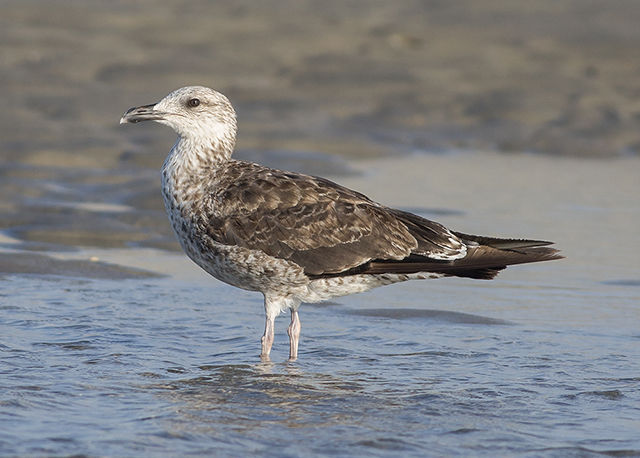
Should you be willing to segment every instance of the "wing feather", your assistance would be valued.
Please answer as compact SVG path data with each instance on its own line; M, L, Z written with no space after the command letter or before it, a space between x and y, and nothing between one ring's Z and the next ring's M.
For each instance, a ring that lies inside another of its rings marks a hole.
M303 267L308 275L329 275L349 271L373 260L402 260L413 253L436 260L456 259L465 255L465 245L450 231L439 224L411 214L381 206L361 194L322 178L280 171L241 161L231 161L226 172L217 179L212 197L212 214L207 216L207 232L218 242L262 251L272 256L292 261Z

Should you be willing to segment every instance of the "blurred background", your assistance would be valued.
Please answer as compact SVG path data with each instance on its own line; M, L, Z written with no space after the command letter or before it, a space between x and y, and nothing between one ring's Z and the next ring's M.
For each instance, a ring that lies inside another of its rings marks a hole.
M353 456L495 455L558 456L639 456L640 401L640 237L640 2L636 0L491 0L311 1L0 0L0 439L0 455L182 456L186 454L300 456L331 454ZM263 322L262 297L211 280L181 253L161 205L159 169L176 136L170 129L152 123L118 126L120 117L128 107L152 103L185 84L210 86L228 95L238 112L239 132L236 157L334 179L388 205L403 208L467 233L555 240L568 259L507 269L494 283L452 279L402 284L316 306L303 306L300 361L286 365L285 319L278 320L272 365L257 364Z
M150 240L148 234L117 234L134 222L122 214L125 226L103 221L84 235L80 227L93 224L76 214L75 234L56 223L57 230L36 227L28 215L30 207L42 218L41 202L80 200L131 205L141 210L161 210L155 173L173 142L173 132L153 125L124 130L116 123L127 107L155 102L175 88L196 84L214 87L230 97L239 115L239 157L318 174L346 171L345 159L403 155L416 152L491 151L603 159L637 155L640 148L640 8L635 0L608 2L593 0L542 0L525 4L506 0L468 1L324 1L218 1L64 1L4 0L0 17L0 87L4 109L0 111L2 225L29 241L116 244L145 239L145 243L176 247L167 230ZM58 211L47 205L48 227ZM149 225L139 218L134 223L157 229L156 221Z

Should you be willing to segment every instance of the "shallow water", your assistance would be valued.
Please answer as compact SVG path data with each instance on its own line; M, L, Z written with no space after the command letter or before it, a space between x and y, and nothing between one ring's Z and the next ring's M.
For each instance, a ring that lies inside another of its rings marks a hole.
M555 456L640 455L640 269L638 265L640 210L637 200L639 160L585 161L534 156L463 153L350 163L352 174L338 179L387 203L412 209L462 231L555 239L567 260L510 268L492 282L452 279L405 283L301 309L302 335L299 361L287 362L286 316L276 321L276 337L271 364L257 358L263 319L261 296L211 280L180 253L157 247L173 247L159 227L152 241L138 235L126 244L126 234L146 234L165 217L149 205L148 215L123 204L123 194L147 195L117 173L97 190L67 178L65 194L54 187L21 203L23 224L3 234L0 288L0 452L4 455L135 455L172 456L190 454L301 456L317 454L350 456L499 455ZM81 233L114 218L119 221L108 244L89 246ZM49 201L51 240L31 215L40 212ZM70 234L63 215L82 215L90 222ZM30 176L14 178L14 185L41 183ZM73 195L79 189L92 202L79 205ZM132 214L149 221L131 229ZM69 242L77 235L86 245ZM451 186L453 176L465 185Z

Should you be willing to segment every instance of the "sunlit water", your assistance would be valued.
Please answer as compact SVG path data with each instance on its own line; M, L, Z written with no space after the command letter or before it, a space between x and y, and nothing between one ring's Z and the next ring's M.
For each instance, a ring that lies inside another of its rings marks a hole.
M287 362L286 316L276 321L276 338L271 363L260 362L258 352L264 319L260 294L241 291L208 278L179 253L136 247L48 251L55 258L87 260L92 256L120 265L145 268L167 276L124 279L113 273L83 277L81 266L69 272L21 267L0 277L0 454L5 455L69 455L156 456L204 455L237 456L253 453L275 456L339 455L344 456L506 455L551 456L640 455L640 270L637 262L640 209L633 192L638 163L610 164L521 157L451 155L359 164L365 174L340 180L391 204L410 207L459 230L500 235L520 235L556 239L567 260L510 268L492 282L452 279L412 282L301 309L302 333L299 361ZM455 185L445 192L436 182L436 169L449 178L462 169L467 187ZM500 169L529 171L509 185L501 172L483 179L481 171ZM8 261L21 242L8 234L3 242ZM544 169L547 179L536 195L529 194ZM125 213L114 198L113 206L89 212ZM583 180L590 186L581 189L575 181ZM415 177L424 174L433 176L422 182ZM474 173L464 172L464 164L473 166ZM595 184L591 175L604 178Z

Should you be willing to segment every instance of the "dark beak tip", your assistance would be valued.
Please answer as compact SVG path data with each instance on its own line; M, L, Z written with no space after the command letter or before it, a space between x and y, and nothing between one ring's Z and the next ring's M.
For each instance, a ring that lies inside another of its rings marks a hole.
M153 108L156 104L151 104L149 105L133 107L129 108L123 115L120 120L119 124L133 123L134 124L142 121L158 119L156 114L154 117Z
M129 114L138 108L139 107L131 107L123 114L118 124L122 124L133 123L137 122L136 120L128 117Z

